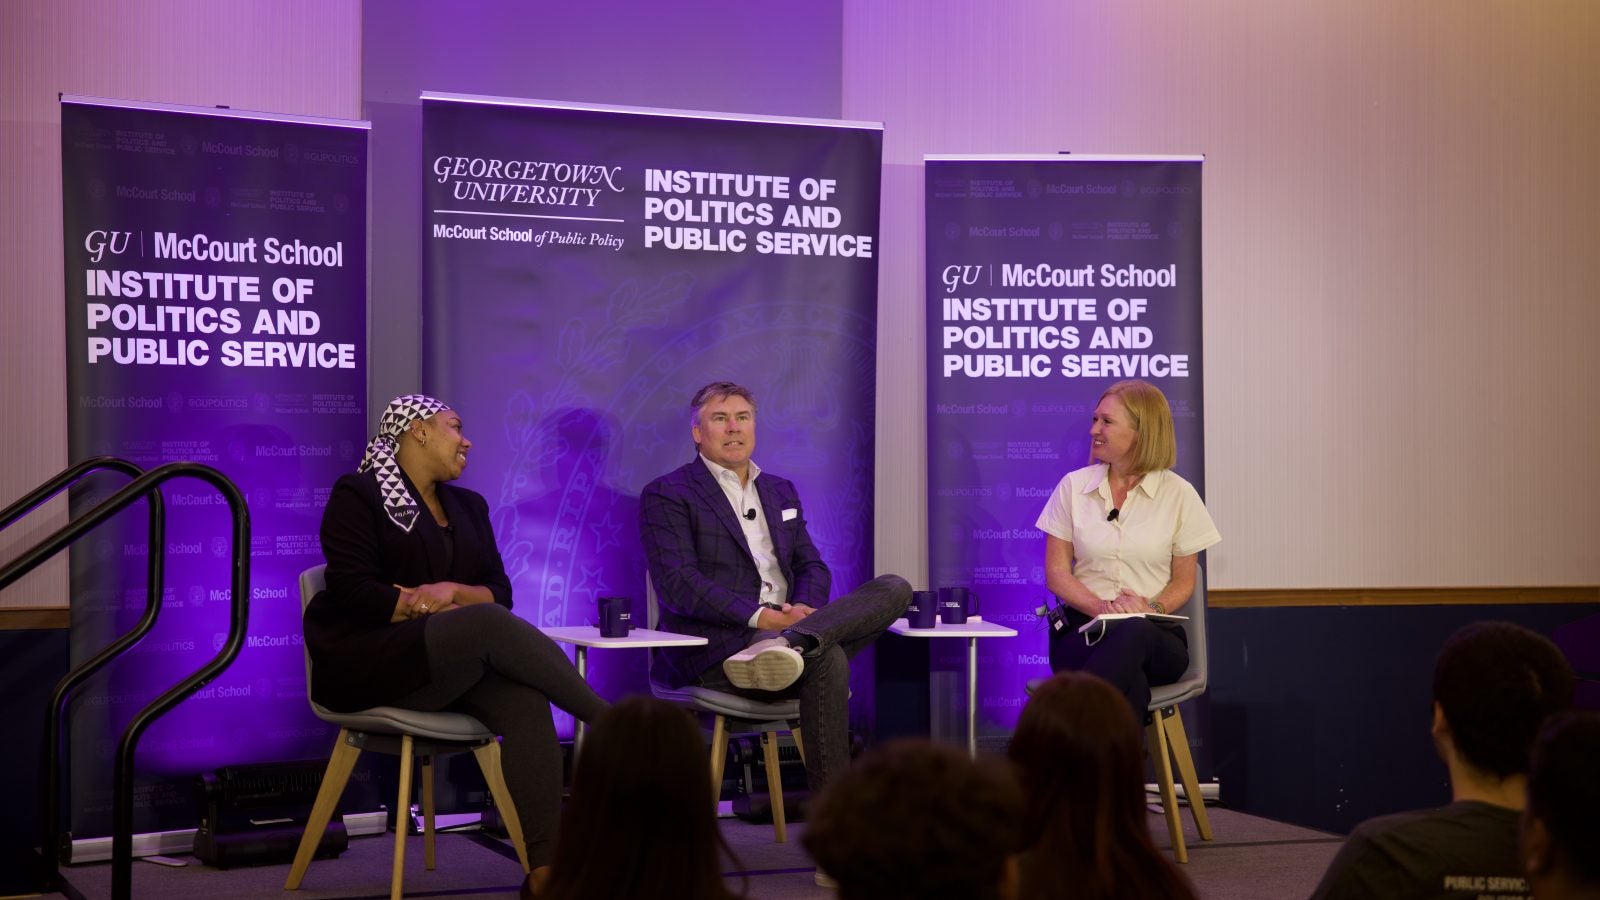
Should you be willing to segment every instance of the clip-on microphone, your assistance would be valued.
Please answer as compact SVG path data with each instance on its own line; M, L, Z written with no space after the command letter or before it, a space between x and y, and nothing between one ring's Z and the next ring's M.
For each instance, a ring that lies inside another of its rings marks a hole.
M1034 610L1035 615L1046 622L1051 629L1058 631L1066 626L1066 614L1068 607L1052 596ZM1054 607L1050 605L1052 601L1056 601Z

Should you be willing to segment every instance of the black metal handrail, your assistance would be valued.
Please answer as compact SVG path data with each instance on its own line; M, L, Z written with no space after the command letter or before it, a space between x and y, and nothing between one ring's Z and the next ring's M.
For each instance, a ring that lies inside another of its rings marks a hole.
M234 661L243 645L248 620L250 523L246 500L238 487L219 470L193 462L173 462L137 476L131 483L34 546L0 570L1 591L117 513L141 499L152 497L152 509L160 510L158 486L176 477L193 477L211 484L227 499L232 519L233 550L230 628L224 645L212 660L143 707L126 726L119 742L113 777L112 894L118 900L131 897L133 793L132 779L137 742L149 725L219 675ZM131 632L62 679L69 689L84 677L79 672L90 665L98 667L125 650L144 635ZM163 591L159 579L152 585L145 615L135 632L158 614ZM47 860L55 860L54 836L47 833ZM28 499L41 492L37 490L0 514L0 520ZM150 549L151 558L164 553L164 540Z
M154 625L163 591L165 545L164 530L164 503L159 491L148 494L149 525L148 530L147 599L145 611L133 629L119 637L58 681L51 698L47 719L43 782L45 789L41 830L41 855L47 886L53 885L59 876L62 796L61 776L66 750L62 737L66 701L72 690L146 635ZM100 456L83 461L53 476L0 512L0 531L6 528L88 475L107 470L121 472L137 479L146 471L130 461L110 456Z

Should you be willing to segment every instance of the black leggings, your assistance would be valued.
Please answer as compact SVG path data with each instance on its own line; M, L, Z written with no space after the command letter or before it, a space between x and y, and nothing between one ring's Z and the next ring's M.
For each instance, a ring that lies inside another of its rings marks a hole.
M1050 662L1052 671L1081 670L1097 675L1109 682L1126 697L1137 722L1146 722L1152 686L1171 684L1183 676L1190 662L1185 633L1180 629L1160 626L1143 619L1126 619L1112 626L1096 644L1088 647L1074 625L1050 633Z
M396 703L399 707L428 711L446 710L471 714L501 736L504 777L524 834L530 866L548 865L552 858L562 795L562 759L551 711L552 703L582 721L591 722L608 706L579 675L560 647L537 629L498 604L479 604L429 616L425 630L430 682Z

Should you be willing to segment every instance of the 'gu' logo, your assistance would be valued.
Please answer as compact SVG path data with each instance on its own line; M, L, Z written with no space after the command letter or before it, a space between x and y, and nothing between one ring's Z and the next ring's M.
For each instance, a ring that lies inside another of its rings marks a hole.
M108 249L113 254L120 255L128 250L133 232L129 231L116 231L94 230L86 235L84 247L89 252L91 262L99 263Z
M957 291L964 285L968 286L977 284L984 267L980 265L949 265L944 268L942 275L942 280L947 290L953 293Z

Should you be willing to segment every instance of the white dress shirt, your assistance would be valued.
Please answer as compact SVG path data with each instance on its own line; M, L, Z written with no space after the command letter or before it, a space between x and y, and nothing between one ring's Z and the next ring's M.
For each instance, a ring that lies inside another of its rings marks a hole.
M713 462L701 455L701 459L725 494L744 533L762 582L759 603L782 605L787 602L788 585L777 560L775 548L756 485L761 470L752 459L749 463L749 478L742 483L738 473ZM749 621L750 627L756 627L762 609L758 608ZM754 511L754 517L747 516L748 511Z

